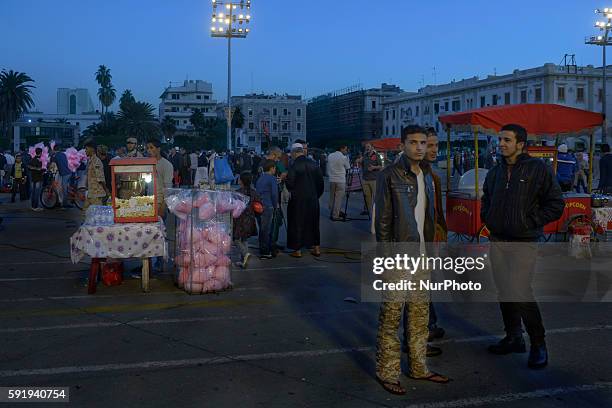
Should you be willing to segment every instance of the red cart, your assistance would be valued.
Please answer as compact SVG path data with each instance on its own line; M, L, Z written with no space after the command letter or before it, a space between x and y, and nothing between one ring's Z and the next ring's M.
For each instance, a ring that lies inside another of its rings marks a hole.
M522 125L531 137L552 136L565 136L569 134L584 133L590 134L589 173L588 188L590 193L592 182L592 170L594 147L594 130L602 125L603 119L601 114L554 104L521 104L483 108L439 117L440 122L444 124L447 130L447 203L446 201L448 231L473 240L489 234L480 218L479 157L478 132L498 133L504 125L511 123ZM470 130L474 134L475 158L474 170L475 174L474 191L470 193L451 191L451 164L450 135L453 128L457 130ZM586 215L591 216L591 197L587 194L571 194L564 194L565 210L561 219L545 226L544 231L549 237L553 234L567 231L568 224L576 218ZM556 147L533 146L528 149L532 155L544 158L552 158L553 170L556 170Z

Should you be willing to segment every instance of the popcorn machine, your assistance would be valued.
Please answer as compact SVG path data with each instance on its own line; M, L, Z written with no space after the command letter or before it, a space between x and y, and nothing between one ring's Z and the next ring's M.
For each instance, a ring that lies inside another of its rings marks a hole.
M112 205L114 213L114 219L116 223L141 223L158 221L158 202L156 181L156 160L152 158L115 158L110 161L112 180Z

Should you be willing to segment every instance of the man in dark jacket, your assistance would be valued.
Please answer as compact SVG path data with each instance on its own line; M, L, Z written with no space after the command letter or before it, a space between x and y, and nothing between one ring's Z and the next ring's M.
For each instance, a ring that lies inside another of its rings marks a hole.
M398 162L388 166L380 172L376 181L375 212L376 241L384 243L403 242L421 243L432 242L435 234L434 189L430 166L423 162L426 153L427 143L426 131L418 126L408 126L402 130L401 141L402 155ZM401 395L407 393L398 381L401 373L400 361L401 357L400 342L397 335L403 309L406 308L407 319L406 336L408 340L408 351L410 363L410 377L418 379L423 379L438 383L444 383L450 381L447 377L429 371L426 364L426 353L428 336L429 296L428 291L417 291L410 294L409 302L393 293L385 292L379 315L379 324L377 338L376 375L383 388L391 393ZM420 269L414 276L426 280L428 272Z
M484 183L480 218L490 231L491 249L491 260L493 267L493 273L499 296L501 311L505 327L506 335L500 342L489 347L489 351L494 354L506 354L514 352L526 352L522 332L521 319L530 337L531 347L528 362L529 368L541 368L547 365L548 357L545 341L545 331L538 305L534 299L531 284L538 249L534 244L539 238L545 225L560 218L564 210L564 202L558 182L542 160L534 158L523 152L527 139L527 131L519 125L510 124L502 127L499 146L503 157L501 162L488 172Z
M610 153L610 148L609 144L603 144L601 147L602 156L599 162L600 177L599 182L598 189L602 190L603 193L608 194L612 194L612 153Z
M290 255L297 258L302 256L301 251L302 247L313 247L311 254L315 256L320 256L320 230L319 226L320 216L319 199L324 191L324 181L320 169L317 164L306 157L302 145L295 142L292 146L291 153L294 160L289 170L285 185L291 194L288 206L288 220L287 247L294 251Z

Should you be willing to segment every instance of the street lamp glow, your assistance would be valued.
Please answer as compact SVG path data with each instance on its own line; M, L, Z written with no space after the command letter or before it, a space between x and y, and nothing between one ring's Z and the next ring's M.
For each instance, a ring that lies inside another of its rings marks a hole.
M228 11L231 7L231 5L230 4L226 4L226 9L228 9Z
M223 19L224 17L224 13L220 13L219 16L220 19Z

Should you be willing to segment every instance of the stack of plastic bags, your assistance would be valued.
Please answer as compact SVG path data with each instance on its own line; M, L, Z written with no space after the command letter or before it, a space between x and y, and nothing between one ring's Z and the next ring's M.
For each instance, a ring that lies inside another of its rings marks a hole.
M232 287L230 270L231 266L230 253L232 240L231 235L231 225L226 221L228 213L235 218L239 217L248 205L249 197L230 191L220 191L180 189L166 189L165 194L167 207L178 219L176 234L177 246L177 254L175 261L178 271L177 281L179 287L184 289L187 293L194 294L216 292L228 289Z

